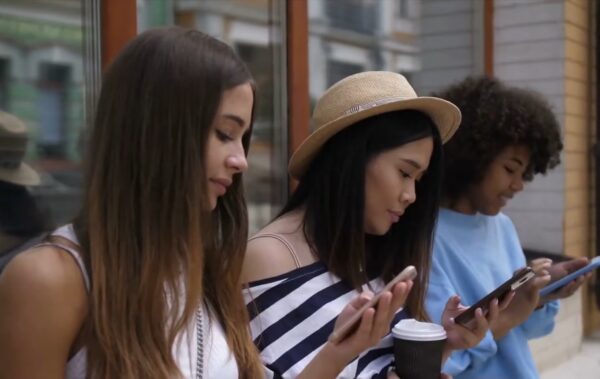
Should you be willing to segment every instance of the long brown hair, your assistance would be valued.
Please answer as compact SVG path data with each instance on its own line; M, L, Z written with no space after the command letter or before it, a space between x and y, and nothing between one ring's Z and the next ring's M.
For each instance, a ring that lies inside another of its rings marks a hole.
M179 334L192 321L202 299L212 305L237 361L241 378L254 378L261 375L259 359L247 328L248 320L241 293L240 275L248 227L241 175L236 175L228 193L218 201L217 209L210 215L205 168L206 144L224 91L252 81L249 71L229 46L197 31L174 27L144 32L128 44L105 74L92 133L86 175L86 193L82 212L74 224L91 277L90 308L86 325L86 341L89 378L171 378L181 375L171 352ZM243 142L248 151L249 134Z
M414 265L419 273L408 298L406 307L413 317L423 320L428 320L424 305L431 259L432 240L439 206L442 156L442 145L439 133L434 123L423 113L412 110L385 113L363 120L343 130L329 140L311 163L280 215L301 207L305 209L303 228L305 236L315 254L327 265L328 269L357 290L370 279L380 275L387 282L408 265ZM433 138L434 147L428 170L416 185L416 201L408 207L398 223L394 224L386 234L381 236L367 235L364 229L365 187L366 169L369 161L380 153L426 137Z

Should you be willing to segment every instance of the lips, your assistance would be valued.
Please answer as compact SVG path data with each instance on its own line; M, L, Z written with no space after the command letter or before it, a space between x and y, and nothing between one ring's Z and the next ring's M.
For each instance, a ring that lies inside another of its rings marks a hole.
M404 211L388 211L388 214L389 212L391 222L394 223L398 222L401 216L403 215Z
M231 185L232 181L229 179L219 178L215 178L217 179L210 179L210 181L216 189L219 196L220 196L224 195L227 191L228 187Z

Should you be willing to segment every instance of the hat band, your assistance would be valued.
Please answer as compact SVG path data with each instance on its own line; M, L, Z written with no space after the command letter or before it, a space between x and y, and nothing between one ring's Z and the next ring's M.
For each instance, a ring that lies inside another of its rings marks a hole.
M21 164L24 158L24 151L0 151L0 167L7 169L18 169Z
M27 145L27 136L2 136L0 139L0 152L4 150L25 150Z
M407 100L413 98L401 97L391 97L377 100L372 102L365 103L353 106L344 112L343 111L342 116L346 116L352 114L368 109L382 105L390 103L401 100Z

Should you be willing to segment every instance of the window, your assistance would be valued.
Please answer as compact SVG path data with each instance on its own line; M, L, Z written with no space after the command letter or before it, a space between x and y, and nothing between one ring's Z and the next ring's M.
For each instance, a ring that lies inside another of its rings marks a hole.
M348 76L359 72L364 71L362 66L360 65L349 63L333 61L329 61L327 65L327 74L328 86L332 85L338 81Z
M0 58L0 109L6 109L9 101L8 86L8 80L9 80L8 76L10 68L9 67L9 63L8 59L4 59Z
M376 2L372 0L348 0L344 1L334 0L324 0L327 18L332 27L353 31L365 34L375 34L377 25L377 13L378 8Z
M312 105L329 86L345 76L363 70L382 70L398 72L405 75L419 94L426 95L472 74L482 73L482 35L480 31L483 20L479 2L465 2L458 5L436 0L351 0L347 1L325 0L308 0L309 12L309 40L310 96Z
M90 101L86 88L91 81L84 67L98 66L100 61L93 61L86 52L91 28L99 26L84 16L94 2L90 0L4 0L0 6L0 110L12 114L22 121L28 130L28 139L26 149L22 146L16 147L26 163L36 171L40 178L39 185L27 186L15 183L13 178L0 175L0 255L21 243L39 232L71 221L79 209L81 193L81 162L80 137L85 125L85 104ZM20 209L27 214L26 220L13 210ZM8 137L0 148L8 149ZM7 226L18 226L17 230L12 229L8 233Z
M395 14L396 18L401 19L405 19L409 18L409 11L408 6L409 8L408 0L396 0L396 12Z
M42 63L40 66L37 101L37 106L39 113L39 130L37 143L37 147L40 154L50 158L63 158L65 154L67 122L66 113L66 97L67 87L70 75L70 67L66 65L47 63Z

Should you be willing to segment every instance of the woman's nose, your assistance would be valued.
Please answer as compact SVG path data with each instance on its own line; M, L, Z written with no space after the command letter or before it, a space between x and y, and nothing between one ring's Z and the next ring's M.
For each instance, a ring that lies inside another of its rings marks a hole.
M239 153L233 154L227 157L226 163L228 168L230 168L234 169L237 173L244 172L247 170L248 166L248 162L246 157L244 153L243 152Z

